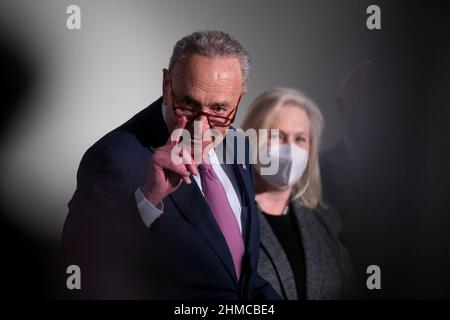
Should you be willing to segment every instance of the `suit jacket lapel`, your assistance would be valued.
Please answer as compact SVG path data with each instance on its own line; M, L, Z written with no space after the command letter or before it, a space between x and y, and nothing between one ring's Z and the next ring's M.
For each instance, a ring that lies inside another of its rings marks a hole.
M275 268L281 280L280 286L282 286L281 290L286 296L285 298L289 300L296 300L298 296L295 284L295 281L293 281L293 272L287 257L277 238L269 224L264 216L260 216L261 245L265 248L272 260Z
M312 210L301 206L294 203L293 208L299 228L303 244L306 267L306 299L316 299L320 298L320 291L322 286L323 276L323 257L321 244L315 231L315 222L312 215L315 214Z
M256 210L254 196L254 187L251 182L252 167L248 165L248 157L246 161L247 165L239 162L238 159L238 152L237 147L240 143L231 144L235 151L228 150L225 152L233 152L234 158L233 170L238 182L239 188L236 192L240 192L242 201L242 214L246 213L246 232L242 232L246 237L244 241L246 252L249 256L251 253L259 252L259 225L258 216L255 214ZM257 255L252 254L250 257L250 262L256 269L257 261ZM230 147L230 145L224 141L225 149ZM248 154L249 150L248 146L244 149ZM227 138L231 137L227 134Z
M242 156L242 150L237 150L240 143L239 139L244 139L244 136L240 135L235 135L235 129L231 127L228 132L224 140L215 149L219 160L223 163L228 163L230 155L233 155L231 167L232 167L232 174L235 175L238 186L236 192L240 194L242 209L242 214L247 214L245 221L246 225L242 224L247 228L242 233L244 237L244 242L246 251L254 252L255 246L250 239L254 239L255 235L259 238L258 232L259 228L259 223L255 218L252 214L256 209L254 205L254 188L251 181L252 168L248 165L242 164L243 160L248 164L248 158L242 159L237 159ZM248 157L249 147L246 141L245 151ZM256 248L259 249L259 241L255 241L257 242ZM257 229L254 228L256 222Z
M253 194L252 191L250 182L248 176L246 176L247 172L246 173L240 164L234 164L233 167L234 174L236 175L238 182L240 188L244 187L243 191L245 191L241 193L242 201L242 208L246 207L248 212L246 230L248 232L243 232L244 236L246 233L247 239L243 242L246 244L246 248L249 244L249 241L252 237L252 220L251 213L250 209L251 209L250 205L254 203L254 198L253 200L249 198L249 195ZM236 190L237 193L241 190Z
M249 284L248 278L257 270L258 257L260 241L259 224L258 216L253 195L254 193L249 174L252 174L251 167L247 168L238 163L235 158L235 164L233 164L233 169L239 185L240 189L235 191L240 193L242 189L244 191L241 193L242 203L242 209L241 214L246 214L245 225L243 224L246 228L242 233L244 237L245 252L242 269L244 271L240 279L240 283L245 284L243 283Z
M249 166L249 147L247 139L242 135L234 131L235 129L231 127L228 131L227 135L220 145L216 147L216 153L219 159L225 163L230 160L234 161L231 165L232 169L237 181L238 187L236 191L240 193L242 204L242 210L241 214L245 215L243 220L245 223L243 232L245 249L245 253L243 261L242 272L240 280L241 284L249 283L247 278L253 274L257 267L259 248L260 244L259 225L257 210L254 198L254 189L251 176L253 174L251 166ZM244 150L237 149L241 146L244 146ZM241 158L244 154L245 158ZM241 144L244 140L244 145Z
M178 189L168 197L174 201L181 213L195 228L210 247L215 254L219 257L230 275L237 285L237 278L234 267L232 257L226 242L216 221L205 199L196 183L194 182L189 185L182 183Z

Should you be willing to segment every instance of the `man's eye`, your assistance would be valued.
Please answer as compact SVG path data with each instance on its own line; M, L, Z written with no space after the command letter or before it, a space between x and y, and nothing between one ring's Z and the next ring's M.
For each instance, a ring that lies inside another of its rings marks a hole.
M184 99L184 101L183 101L185 106L189 107L193 107L194 106L194 102L190 99Z
M210 110L216 114L222 114L226 113L227 109L221 106L212 106Z
M306 142L306 138L302 137L304 136L299 136L297 137L296 138L296 142Z

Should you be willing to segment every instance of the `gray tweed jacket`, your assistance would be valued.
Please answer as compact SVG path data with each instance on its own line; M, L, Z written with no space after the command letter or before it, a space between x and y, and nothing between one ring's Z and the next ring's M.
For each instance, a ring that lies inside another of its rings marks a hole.
M306 269L306 297L301 297L310 300L347 298L352 296L352 291L355 286L353 270L348 252L339 239L339 234L341 230L341 222L336 212L330 208L323 208L311 210L296 203L292 202L293 212L298 223L304 249ZM286 255L267 221L265 215L260 214L261 248L258 269L259 274L269 282L282 298L289 300L299 299L292 270Z

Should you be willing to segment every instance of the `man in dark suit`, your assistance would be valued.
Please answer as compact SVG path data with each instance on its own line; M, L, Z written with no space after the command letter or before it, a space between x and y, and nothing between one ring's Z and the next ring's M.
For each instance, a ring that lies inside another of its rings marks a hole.
M242 164L219 164L215 150L226 144L220 139L229 136L239 102L245 91L249 60L247 52L234 38L220 31L195 32L176 43L168 70L163 69L163 96L124 124L102 138L85 153L77 173L77 189L69 204L69 213L63 230L63 242L67 262L81 267L81 289L76 293L85 298L213 299L278 299L277 295L270 285L256 273L259 245L259 222L254 200L254 189L252 171L248 161ZM202 137L194 136L193 143L178 149L181 132L194 133L194 124L200 126ZM188 150L189 145L201 149L203 157L201 163L194 161L194 154ZM204 134L210 128L220 133L215 140Z
M359 287L356 296L363 297L368 291L366 285L366 269L369 265L381 263L377 258L380 254L375 255L376 249L381 250L378 240L380 232L378 226L385 221L379 221L380 215L375 210L379 211L380 206L369 206L368 203L373 203L373 196L381 193L375 189L376 183L373 172L374 165L371 159L379 159L378 155L373 155L375 142L372 125L375 121L375 112L373 107L374 95L371 89L373 69L373 61L366 61L353 68L346 77L342 85L339 97L337 99L337 106L339 115L344 127L344 136L333 146L322 151L320 155L320 164L323 192L323 197L327 203L335 209L342 221L343 228L340 236L343 243L349 250L354 265Z
M416 265L417 240L414 216L411 211L411 199L407 196L411 183L405 169L410 160L409 146L404 142L410 140L410 136L405 135L404 124L400 106L412 104L409 75L414 65L402 56L400 61L393 57L382 57L359 64L350 71L343 83L337 102L338 110L344 126L344 136L337 144L322 152L320 162L324 198L337 212L342 220L343 230L341 238L351 255L360 287L357 294L361 298L379 299L408 297L412 295L411 291L416 280L413 269L404 266ZM379 289L370 288L367 281L372 273L369 267L373 265L379 266L380 274Z

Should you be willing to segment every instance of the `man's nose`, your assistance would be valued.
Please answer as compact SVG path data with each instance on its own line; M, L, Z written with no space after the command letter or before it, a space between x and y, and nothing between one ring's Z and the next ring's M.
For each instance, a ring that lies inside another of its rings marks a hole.
M202 134L207 130L210 128L208 120L206 116L202 114L198 114L198 116L193 119L189 122L187 127L189 131L190 131L194 134L197 133Z
M203 131L207 129L209 129L209 124L207 116L203 114L200 114L198 118L197 117L197 121L200 121L201 122L201 126L202 130Z

